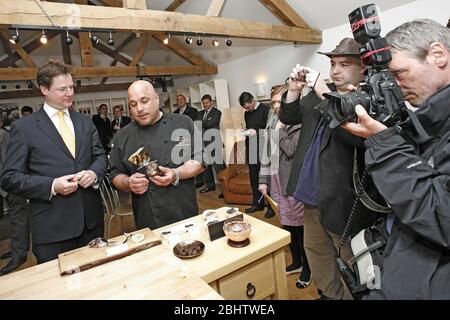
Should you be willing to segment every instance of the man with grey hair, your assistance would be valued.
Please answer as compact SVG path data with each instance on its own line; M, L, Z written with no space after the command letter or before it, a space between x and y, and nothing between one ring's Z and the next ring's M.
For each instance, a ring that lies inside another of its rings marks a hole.
M450 30L431 20L416 20L401 25L389 33L386 37L392 53L392 60L388 66L402 89L405 100L418 108L416 115L427 134L426 141L416 141L414 129L409 125L396 125L389 128L370 117L362 106L356 106L357 123L347 123L342 126L353 134L366 138L366 150L365 160L367 168L380 192L392 208L393 214L388 219L387 227L390 234L383 257L383 269L381 273L381 280L376 290L371 291L367 298L372 299L450 299L450 98Z

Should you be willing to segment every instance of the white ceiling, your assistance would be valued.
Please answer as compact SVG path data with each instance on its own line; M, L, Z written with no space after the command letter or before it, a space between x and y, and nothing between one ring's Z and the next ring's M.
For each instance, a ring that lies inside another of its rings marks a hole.
M313 28L323 30L348 23L347 14L359 6L371 3L367 0L338 1L334 0L286 0L297 13ZM233 39L232 47L221 46L216 48L210 45L212 38L204 39L203 47L198 47L194 44L191 45L192 50L211 63L218 65L265 49L269 47L282 44L281 42L273 41L242 39ZM282 23L258 0L225 0L220 16L229 18L240 19L276 24ZM185 64L184 60L163 47L159 42L153 40L149 42L143 62L150 65ZM186 13L205 15L212 0L187 0L175 11ZM31 56L52 57L57 58L61 51L61 43L59 37L56 37L45 46L35 51ZM382 11L411 2L414 0L376 0L375 2ZM164 10L173 0L147 0L148 9ZM34 38L39 36L37 31L20 31L22 45ZM139 41L135 40L125 48L125 54L132 58L139 46ZM70 48L74 65L80 64L76 57L79 53L78 43L76 39ZM129 35L125 33L114 33L116 46ZM6 53L2 45L0 43L0 59L4 58ZM107 34L98 34L104 44L108 36ZM98 64L105 65L105 61L97 60ZM18 66L23 66L23 62L18 62ZM97 58L103 54L96 53ZM68 0L60 2L73 2ZM182 35L179 39L183 41Z

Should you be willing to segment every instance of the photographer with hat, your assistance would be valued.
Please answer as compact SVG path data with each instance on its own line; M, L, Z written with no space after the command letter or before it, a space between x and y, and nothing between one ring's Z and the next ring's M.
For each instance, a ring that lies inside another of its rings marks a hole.
M347 260L350 256L350 249L347 241L340 248L339 243L347 222L355 195L352 178L355 149L356 147L359 168L363 167L364 150L362 140L356 138L341 128L330 130L328 121L322 117L318 107L329 103L322 94L333 91L343 94L348 92L348 86L358 84L363 77L364 67L359 56L359 44L351 38L344 38L332 52L318 52L330 58L330 74L333 84L328 86L321 75L310 68L299 66L294 67L289 79L289 90L283 97L279 119L286 125L302 124L302 129L287 187L287 193L305 204L304 213L304 243L313 278L322 299L351 299L350 294L341 280L341 276L335 262L338 254ZM357 210L350 232L354 233L370 224L377 216L364 207L358 202ZM311 275L301 274L297 283L297 287L306 287L311 282ZM313 90L304 97L300 95L306 85Z
M365 160L368 171L380 192L392 208L393 213L388 221L389 238L383 256L383 269L381 275L381 289L372 291L367 298L374 299L450 299L450 293L450 101L450 30L436 22L429 20L416 20L401 25L387 34L386 38L391 50L392 60L389 64L389 68L403 92L404 99L418 109L415 114L426 132L427 137L418 141L415 130L412 126L396 125L389 128L369 116L362 106L356 106L357 123L347 123L341 126L356 135L367 138L365 144L367 148Z

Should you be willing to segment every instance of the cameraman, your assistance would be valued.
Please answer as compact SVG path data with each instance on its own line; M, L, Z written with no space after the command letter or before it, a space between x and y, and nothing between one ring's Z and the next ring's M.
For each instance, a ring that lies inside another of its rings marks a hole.
M418 143L411 138L415 133L412 128L398 125L389 128L368 116L364 108L357 105L358 123L347 123L341 126L356 135L367 138L366 166L380 192L393 209L392 219L388 219L388 228L390 235L384 254L383 270L381 277L381 289L372 291L366 298L373 299L450 299L450 293L450 106L450 30L431 20L416 20L401 25L389 33L386 37L392 53L392 60L388 66L402 89L405 100L419 108L416 114L428 135L427 141Z
M355 196L352 180L355 147L357 151L360 169L364 166L364 153L363 142L340 128L330 130L328 121L322 118L317 106L329 104L322 94L333 91L343 94L348 93L348 86L358 84L362 79L364 67L360 59L358 42L350 38L344 38L333 51L326 53L319 53L328 56L331 64L330 73L333 84L329 88L318 72L306 67L296 66L290 76L289 83L289 91L283 97L279 118L285 125L294 125L302 123L302 130L294 157L292 169L288 180L287 193L305 204L304 211L304 243L313 278L322 299L333 299L352 298L344 286L336 262L340 240L345 228ZM359 204L351 230L352 233L365 227L378 217ZM347 260L350 256L349 245L347 241L340 250L342 256ZM311 280L310 276L302 273L298 282L308 285ZM305 85L313 89L307 96L300 97Z

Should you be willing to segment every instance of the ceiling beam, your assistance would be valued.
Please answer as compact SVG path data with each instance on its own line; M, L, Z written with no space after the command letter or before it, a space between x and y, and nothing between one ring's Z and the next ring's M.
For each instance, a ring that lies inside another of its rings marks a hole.
M79 27L86 29L93 28L117 30L142 31L180 32L222 35L231 37L274 40L312 44L319 44L322 40L322 33L316 30L280 25L274 25L252 21L232 19L219 17L211 17L189 14L152 10L136 10L119 8L80 5L60 3L42 2L42 5L58 26L63 27L69 27L72 22L71 14L74 10L73 6L77 6L77 10L80 14ZM49 27L48 19L35 2L24 0L4 1L0 15L0 24Z
M22 59L20 55L16 52L14 52L11 56L4 59L0 61L0 67L8 67L13 65L18 61ZM24 51L29 54L44 45L40 41L40 39L41 38L37 37L32 41L23 46ZM50 30L46 32L46 33L48 40L49 41L59 34L59 31ZM10 51L9 41L6 41L7 47ZM0 38L3 39L3 37Z
M13 44L8 40L11 36L8 30L1 28L0 29L0 33L3 38L7 41L8 41L9 45L12 46L29 67L36 67L36 66L32 59L28 54L22 47L21 45L17 44Z
M123 7L123 3L122 0L98 0L99 2L105 6L116 7Z
M111 84L106 84L79 86L74 86L75 94L96 92L115 91L123 91L127 90L131 83L115 83ZM13 99L34 97L38 97L42 96L40 89L36 88L32 90L20 90L6 91L2 92L2 99Z
M172 66L140 66L118 67L73 67L71 73L75 79L86 78L117 77L155 76L156 75L198 75L217 74L218 71L217 66L209 65L194 66L190 65L174 65ZM33 80L36 78L37 68L0 68L0 80L8 80L12 81L25 80Z
M72 64L70 48L69 45L66 44L66 34L63 32L60 33L61 46L62 50L63 60L65 64L70 65Z
M212 0L210 5L206 14L206 16L215 16L215 17L219 16L219 15L224 3L224 0Z
M175 0L164 10L167 11L174 11L186 1L187 0Z
M141 42L140 46L135 55L133 58L133 59L129 65L132 66L136 66L141 60L144 54L149 41L149 36L147 33L140 37L143 38Z
M287 25L302 28L311 29L310 27L298 13L284 0L260 0L261 3L273 13L276 17L282 21Z
M146 0L123 0L123 8L134 9L147 9Z
M134 35L136 34L132 33L113 51L117 53L118 53L125 47L133 40L137 37ZM111 66L115 66L117 64L118 60L119 59L114 58L113 63L112 61ZM108 78L109 77L104 77L101 81L100 85L101 84L105 84Z

